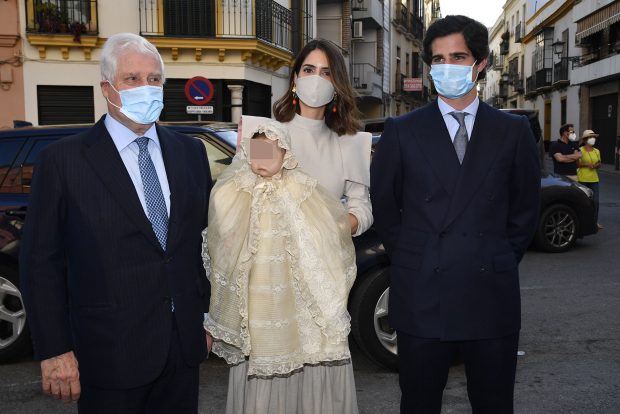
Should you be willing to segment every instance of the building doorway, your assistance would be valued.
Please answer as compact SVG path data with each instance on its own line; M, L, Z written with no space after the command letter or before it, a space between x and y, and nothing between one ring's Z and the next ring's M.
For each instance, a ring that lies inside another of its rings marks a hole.
M614 154L617 131L618 103L618 94L609 94L592 98L592 129L599 134L596 144L601 154L602 162L606 164L613 164L615 160ZM587 127L582 129L588 129Z

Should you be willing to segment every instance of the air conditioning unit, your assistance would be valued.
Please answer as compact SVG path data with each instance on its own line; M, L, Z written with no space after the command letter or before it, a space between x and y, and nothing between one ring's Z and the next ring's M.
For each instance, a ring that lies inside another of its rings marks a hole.
M362 21L354 21L353 24L353 39L362 39L363 37L363 25Z

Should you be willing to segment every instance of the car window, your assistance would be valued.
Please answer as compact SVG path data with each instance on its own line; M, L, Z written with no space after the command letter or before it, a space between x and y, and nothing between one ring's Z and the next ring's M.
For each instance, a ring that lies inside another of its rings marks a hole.
M193 136L197 138L202 142L206 149L212 180L215 182L219 176L232 161L232 155L220 146L215 144L209 137L199 134L193 134Z
M0 143L0 192L15 192L15 190L18 186L21 193L21 186L19 168L11 168L16 160L19 152L26 140L24 139L12 139L10 140L2 140Z

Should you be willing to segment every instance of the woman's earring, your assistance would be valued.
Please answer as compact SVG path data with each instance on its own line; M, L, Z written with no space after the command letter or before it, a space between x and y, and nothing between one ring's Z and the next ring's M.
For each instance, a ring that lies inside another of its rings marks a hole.
M296 86L297 85L293 85L292 90L293 97L292 102L293 106L296 106L297 104Z
M332 112L335 113L337 112L337 102L336 97L337 99L337 95L335 92L332 100L333 100Z

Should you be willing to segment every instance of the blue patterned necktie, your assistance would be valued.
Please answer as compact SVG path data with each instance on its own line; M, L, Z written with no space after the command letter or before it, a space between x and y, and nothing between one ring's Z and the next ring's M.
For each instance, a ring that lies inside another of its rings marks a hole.
M140 137L135 140L139 147L138 160L147 210L147 214L157 238L163 249L166 249L168 225L168 217L166 204L156 170L153 163L148 150L149 137Z
M450 113L459 124L459 127L456 133L453 143L455 149L458 157L461 164L465 155L466 149L468 142L468 135L464 120L467 113L463 112L452 112Z

